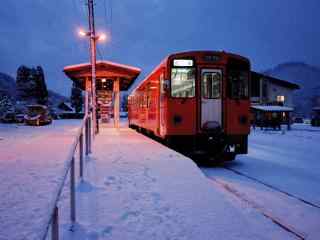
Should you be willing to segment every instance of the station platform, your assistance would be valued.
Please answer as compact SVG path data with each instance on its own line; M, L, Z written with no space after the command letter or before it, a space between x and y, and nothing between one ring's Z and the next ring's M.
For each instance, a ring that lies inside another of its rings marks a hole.
M246 204L234 198L229 198L207 179L192 160L143 135L137 133L123 124L119 130L105 126L101 126L99 134L95 137L93 145L93 152L85 161L85 176L83 181L77 185L77 224L73 233L69 231L68 222L62 222L63 229L62 234L64 239L151 239L197 239L201 240L224 239L232 240L237 239L294 239L272 222L256 212Z

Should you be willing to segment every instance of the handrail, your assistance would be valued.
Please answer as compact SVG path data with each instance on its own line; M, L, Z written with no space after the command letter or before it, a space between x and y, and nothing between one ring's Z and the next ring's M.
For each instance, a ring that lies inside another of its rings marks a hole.
M69 172L70 172L70 200L71 206L70 217L72 225L71 229L76 220L75 195L75 153L79 144L80 144L79 152L80 174L80 178L83 178L83 143L85 146L85 154L88 155L91 151L91 115L85 115L83 119L79 129L74 139L69 152L68 153L63 173L63 178L55 194L54 195L55 197L52 202L50 211L45 228L42 234L41 240L45 240L47 238L50 226L52 227L52 234L51 238L54 240L59 240L59 225L58 217L59 219L58 209L57 205L61 195L64 186ZM85 134L85 144L83 138Z

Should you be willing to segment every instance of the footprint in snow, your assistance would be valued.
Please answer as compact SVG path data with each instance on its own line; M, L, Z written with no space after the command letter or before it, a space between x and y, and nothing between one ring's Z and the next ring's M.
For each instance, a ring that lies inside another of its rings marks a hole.
M109 178L108 176L104 182L104 184L108 186L112 185L116 183L116 177L112 176L109 176Z
M102 232L102 236L106 237L107 236L112 234L113 228L112 226L108 226L104 228Z
M127 213L126 211L123 215L122 213L122 216L119 218L123 221L129 220L128 219L133 217L134 218L138 217L140 214L140 212L136 211L129 211Z

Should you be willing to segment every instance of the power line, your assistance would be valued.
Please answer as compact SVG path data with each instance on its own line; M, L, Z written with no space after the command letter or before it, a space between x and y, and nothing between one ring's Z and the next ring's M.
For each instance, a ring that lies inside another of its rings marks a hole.
M97 50L100 60L103 60L104 59L103 55L100 50L99 46L97 46Z
M104 0L104 13L105 23L106 29L110 28L109 33L110 36L108 37L111 37L111 41L109 43L110 55L112 55L112 36L113 38L112 31L112 13L113 9L112 4L112 0L108 0L110 1L109 7L110 5L110 19L108 22L107 0Z

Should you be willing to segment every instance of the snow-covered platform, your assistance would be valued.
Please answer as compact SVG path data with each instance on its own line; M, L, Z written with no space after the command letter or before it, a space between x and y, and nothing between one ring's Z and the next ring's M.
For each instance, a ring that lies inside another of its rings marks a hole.
M95 138L92 155L87 158L85 166L85 180L78 185L77 192L77 224L74 232L70 232L67 221L62 223L64 227L63 239L152 239L230 239L296 239L294 235L290 234L256 211L249 208L241 208L238 203L234 204L233 199L220 192L204 175L192 161L184 156L126 127L118 130L111 128L102 128L100 134Z
M46 224L49 217L49 210L52 209L52 202L57 192L62 179L70 147L74 139L80 124L80 120L58 120L51 125L40 127L35 127L12 124L0 124L0 240L27 240L39 239L45 230Z
M188 158L124 126L118 130L102 126L101 133L94 139L93 154L85 159L85 176L83 181L77 181L76 203L77 222L73 232L70 231L69 211L70 205L68 181L61 197L59 205L61 236L63 240L138 239L256 239L303 239L298 235L308 236L304 239L317 239L318 229L319 210L304 205L298 198L305 199L317 205L319 198L317 185L319 163L314 163L320 153L316 145L319 139L319 130L302 126L284 135L273 132L252 132L250 139L250 150L248 156L241 156L233 163L227 164L229 168L276 187L273 189L224 168L200 169ZM80 121L55 121L52 125L41 127L32 127L0 124L0 239L39 239L45 228L55 195L62 180L68 153L80 125ZM287 191L297 198L287 196L275 189ZM290 232L291 228L298 231L299 235Z

